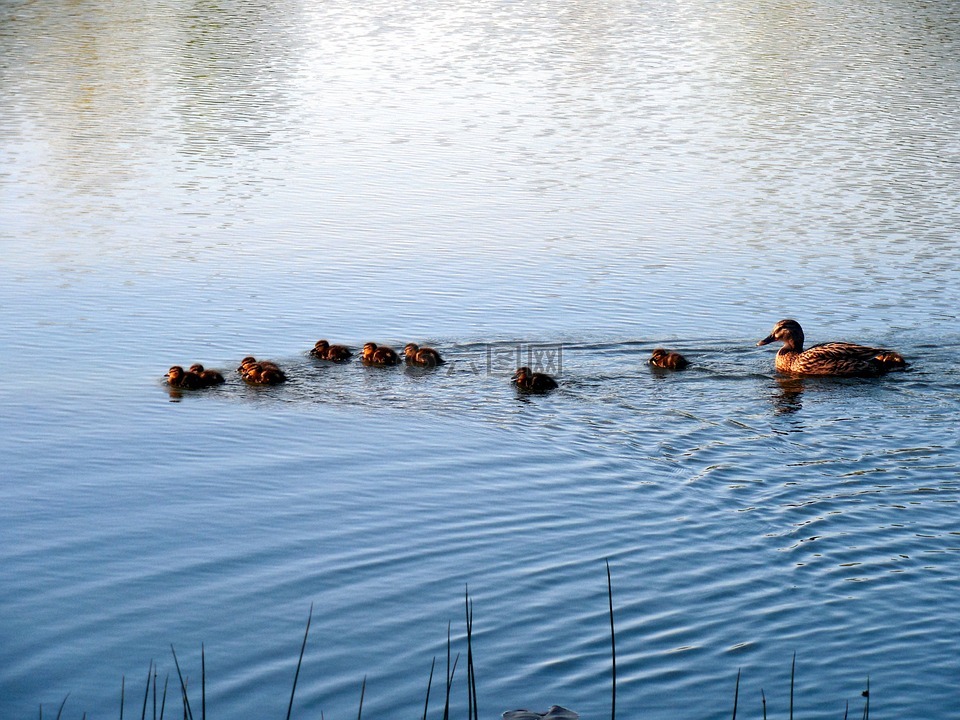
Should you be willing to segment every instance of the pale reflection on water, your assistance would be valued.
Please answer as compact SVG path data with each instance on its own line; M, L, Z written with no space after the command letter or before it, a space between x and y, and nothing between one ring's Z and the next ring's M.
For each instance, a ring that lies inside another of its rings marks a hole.
M737 669L782 712L794 650L804 708L830 717L871 678L878 714L948 719L956 705L957 487L960 322L960 164L960 10L951 3L700 2L256 3L238 0L212 3L0 2L0 341L5 361L0 526L0 589L0 716L23 717L70 694L70 716L116 714L120 676L134 677L176 644L197 685L197 646L207 643L210 703L224 716L284 710L308 605L318 612L297 695L307 715L355 713L362 676L369 678L365 713L421 707L432 656L444 657L447 619L461 651L464 584L475 600L475 647L482 714L560 704L590 718L608 713L609 650L604 559L613 565L622 712L669 718L730 702ZM798 317L811 341L852 340L897 348L913 367L881 381L775 378L772 352L754 345L780 317ZM451 361L437 372L322 365L306 354L320 336L335 342L430 343ZM517 396L499 352L516 346L558 349L560 390L542 398ZM227 371L227 385L204 393L170 393L161 382L168 366L198 362ZM247 388L232 371L246 354L277 359L292 377L280 388ZM644 362L657 345L680 350L694 362L684 373L653 373Z

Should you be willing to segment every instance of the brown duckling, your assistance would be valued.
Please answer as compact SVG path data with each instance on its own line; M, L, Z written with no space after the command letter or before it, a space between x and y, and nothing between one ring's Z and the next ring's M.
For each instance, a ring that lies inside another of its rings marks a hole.
M203 381L198 373L190 371L186 371L180 366L173 366L168 370L167 377L167 383L172 387L179 389L195 390L205 386Z
M512 381L520 391L535 393L544 393L554 389L558 388L558 384L553 378L546 374L542 373L534 373L527 367L519 367L512 377Z
M247 356L242 359L240 364L237 369L237 372L243 375L248 368L256 364L256 359L252 356Z
M253 385L275 385L285 382L287 378L281 369L274 364L268 364L256 363L247 374L243 376L244 381Z
M408 364L423 367L434 367L445 363L437 350L427 347L420 347L414 343L408 343L404 348L404 355Z
M202 364L197 363L191 366L189 371L199 375L205 386L210 386L222 384L226 381L225 380L221 373L215 370L206 370Z
M243 380L249 384L254 385L275 385L285 382L287 378L284 373L277 364L270 361L257 361L252 355L244 358L238 370Z
M280 368L275 365L261 366L259 374L249 380L252 384L263 385L274 385L284 383L287 379L285 373Z
M830 342L819 344L803 350L804 334L798 322L791 319L783 319L775 325L770 335L756 343L761 346L777 341L783 342L783 347L777 352L775 366L777 371L789 375L857 377L875 377L891 371L904 369L908 365L899 353L885 349L865 346L847 342Z
M348 347L341 345L330 345L326 339L317 341L314 347L310 352L311 355L319 359L337 363L348 361L352 356L352 352Z
M372 366L382 367L398 365L400 362L400 358L392 348L384 346L377 346L375 343L369 342L363 346L362 359L364 364Z
M689 366L689 362L681 354L661 348L653 349L649 364L657 368L673 370L681 370Z
M251 356L246 356L241 362L240 366L238 367L238 371L243 369L245 366L249 366L255 364L263 365L268 366L278 367L276 363L266 360L262 360L258 361L255 357Z

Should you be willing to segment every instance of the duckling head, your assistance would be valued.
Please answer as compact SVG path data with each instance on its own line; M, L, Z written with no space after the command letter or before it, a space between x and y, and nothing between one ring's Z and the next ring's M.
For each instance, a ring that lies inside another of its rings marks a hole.
M514 381L519 381L525 378L531 374L531 371L529 367L524 366L517 368L511 379Z
M405 345L404 350L404 355L408 358L414 357L419 350L419 346L415 343L412 342Z

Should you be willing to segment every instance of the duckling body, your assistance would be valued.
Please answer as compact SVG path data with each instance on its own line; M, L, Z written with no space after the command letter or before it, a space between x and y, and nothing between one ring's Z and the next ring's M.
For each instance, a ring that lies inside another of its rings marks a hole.
M167 382L171 387L179 389L194 390L199 389L205 386L203 381L198 373L190 371L186 371L180 366L173 366L168 370L167 377Z
M542 373L534 373L527 367L519 367L512 377L512 381L520 391L532 393L545 393L558 388L558 383L549 375Z
M830 342L818 344L803 350L804 334L800 324L791 319L783 319L775 325L770 335L756 344L761 346L777 341L784 342L776 356L775 367L778 372L790 375L854 377L875 377L891 371L904 369L907 365L902 355L894 351L846 342Z
M348 347L341 345L330 345L327 340L318 340L309 354L319 359L337 363L346 362L352 357L352 352Z
M245 382L252 385L275 385L285 382L287 378L285 374L276 363L269 361L257 361L252 355L244 358L237 370Z
M262 368L258 376L251 380L252 384L265 385L275 385L283 383L287 379L283 371L276 367Z
M369 342L364 345L362 355L362 359L364 364L369 366L382 367L394 366L400 364L400 358L392 348L384 346L378 346L375 343Z
M435 349L427 347L420 347L414 343L408 343L404 348L404 355L408 364L423 367L434 367L445 363L440 354Z
M662 348L658 348L653 351L649 362L652 366L663 369L676 370L680 370L688 367L689 363L682 355L676 352L668 351Z
M200 377L205 387L222 384L226 381L225 380L221 373L215 370L205 369L202 364L197 363L190 367L190 372L195 373Z

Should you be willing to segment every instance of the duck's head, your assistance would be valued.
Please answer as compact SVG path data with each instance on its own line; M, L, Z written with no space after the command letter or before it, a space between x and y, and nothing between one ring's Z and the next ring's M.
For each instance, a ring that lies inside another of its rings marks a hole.
M179 380L183 377L184 373L184 369L180 366L173 366L168 370L167 377L168 381L175 382Z
M517 381L521 380L531 374L531 371L529 367L524 366L518 368L512 376L512 380Z
M316 342L314 346L316 350L322 351L326 351L329 347L329 343L326 339L321 339Z
M195 373L199 374L203 373L205 369L202 364L197 363L192 365L189 369L189 371Z
M256 359L252 356L245 356L241 362L239 367L237 369L242 372L244 370L248 367L256 363Z
M409 358L415 356L419 350L419 346L415 343L407 343L404 348L404 355Z
M651 357L651 361L661 360L666 357L668 353L665 349L661 348L657 348L652 351Z
M368 360L372 358L373 354L377 349L377 343L369 342L364 344L362 352L362 356L364 360Z
M757 343L757 346L762 346L777 341L783 342L785 347L792 348L798 348L802 347L804 340L804 334L802 329L798 322L792 319L783 319L776 324L771 332L768 336Z

